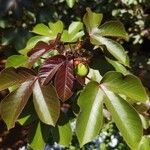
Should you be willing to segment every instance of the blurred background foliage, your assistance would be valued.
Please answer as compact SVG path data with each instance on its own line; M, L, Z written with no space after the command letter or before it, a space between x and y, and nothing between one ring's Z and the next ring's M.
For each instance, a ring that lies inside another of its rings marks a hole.
M81 20L86 11L86 7L90 7L94 11L98 12L103 13L104 17L103 22L110 20L120 20L125 26L130 38L128 42L125 42L118 39L119 42L122 43L126 50L127 50L130 57L130 61L132 68L132 72L140 77L147 88L150 89L150 0L87 0L25 0L0 0L0 68L4 67L5 60L10 56L18 53L18 51L26 46L26 41L31 37L35 35L30 32L35 25L42 22L46 24L50 21L56 21L59 19L63 21L67 28L71 22L77 20ZM99 142L104 143L110 145L109 149L112 149L111 144L112 138L110 137L118 135L119 143L123 143L121 147L126 146L119 149L128 149L118 132L114 124L111 124L111 127L106 127L105 131L96 140L100 141L95 143L97 143L99 148ZM84 148L92 149L96 148L97 144L92 144L96 141L94 141ZM119 144L117 142L113 149L118 148ZM105 149L105 146L106 145L100 145L104 147L100 149ZM107 129L107 134L105 133ZM76 146L75 144L72 145Z

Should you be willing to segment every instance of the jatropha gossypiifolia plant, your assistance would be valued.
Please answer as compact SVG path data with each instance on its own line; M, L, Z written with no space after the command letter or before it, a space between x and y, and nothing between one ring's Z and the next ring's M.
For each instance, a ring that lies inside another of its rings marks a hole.
M5 122L9 129L14 128L16 121L23 125L31 125L28 141L32 149L43 149L45 143L49 143L50 139L57 142L62 145L68 147L71 142L73 133L75 133L81 148L85 144L93 140L99 133L104 124L111 119L115 122L123 137L126 142L131 149L138 149L140 141L143 139L143 128L139 113L132 105L138 102L143 103L148 100L148 96L140 80L128 71L129 65L129 59L125 49L113 38L128 40L128 35L125 30L123 25L118 21L110 21L105 23L100 26L102 19L102 14L94 13L87 7L87 11L83 18L83 23L78 21L72 22L67 31L61 21L53 23L49 22L47 26L41 23L35 26L32 31L37 35L29 39L25 48L19 51L21 55L12 56L7 59L6 68L0 72L0 90L9 89L10 93L2 101L0 105L1 117ZM73 122L76 127L70 127ZM109 111L110 116L106 115Z

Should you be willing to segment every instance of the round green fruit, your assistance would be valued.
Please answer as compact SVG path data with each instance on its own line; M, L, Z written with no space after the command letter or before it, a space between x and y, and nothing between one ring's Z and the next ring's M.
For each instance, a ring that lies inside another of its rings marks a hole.
M76 72L76 74L83 77L87 75L89 71L89 69L88 65L81 63L80 63L76 66L76 70L75 68Z

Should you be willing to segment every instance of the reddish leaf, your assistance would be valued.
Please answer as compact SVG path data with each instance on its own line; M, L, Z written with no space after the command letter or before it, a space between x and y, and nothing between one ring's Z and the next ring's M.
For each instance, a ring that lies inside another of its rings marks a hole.
M30 68L31 68L38 59L47 51L46 49L42 49L32 54L29 58L27 63L27 67Z
M33 80L29 80L23 83L19 88L8 95L3 99L0 106L1 114L2 119L4 120L8 128L9 129L13 127L14 127L16 121L26 104L32 92L32 91L34 80L32 79Z
M33 74L32 72L31 74L32 71L26 68L18 68L16 69L12 67L11 68L7 68L0 72L0 90L3 90L14 85L23 83L24 82L28 79L34 77Z
M57 49L61 43L60 41L61 35L62 34L58 34L55 40L53 40L48 43L46 43L42 41L38 42L32 50L27 53L29 54L27 54L29 57L27 64L27 67L30 68L31 68L36 61L45 53L50 50L55 49Z
M73 92L74 78L75 80L74 75L74 73L73 68L74 70L73 64L73 60L66 60L64 63L59 69L56 75L55 80L55 86L57 93L59 97L63 102L70 98L72 96Z
M66 59L66 57L62 55L58 55L47 59L42 65L39 70L39 76L41 79L42 84L45 85L50 81L55 74L59 68L63 63Z
M82 87L85 83L85 77L76 76L76 79L80 85L81 83Z
M52 47L48 46L50 45L42 41L41 41L39 42L38 42L32 50L27 53L29 54L27 54L29 57L35 53L42 50L46 50L45 51L50 49Z

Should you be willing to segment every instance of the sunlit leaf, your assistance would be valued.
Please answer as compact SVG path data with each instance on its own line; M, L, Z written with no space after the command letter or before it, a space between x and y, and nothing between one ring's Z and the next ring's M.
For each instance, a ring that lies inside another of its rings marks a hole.
M50 129L46 128L48 127L44 128L43 129L43 124L41 122L37 122L33 124L33 125L30 129L28 134L29 144L30 144L29 146L34 150L43 150L45 146L47 141L45 140L45 136L47 136L47 139L50 133Z
M97 30L99 35L103 36L118 37L122 38L126 40L128 40L129 37L128 36L127 32L126 32L124 27L122 23L118 21L110 21L105 23L99 27L99 30Z
M55 90L53 86L49 84L50 85L42 86L41 86L38 80L37 80L34 85L33 92L33 100L35 108L36 111L41 121L45 123L50 125L55 126L56 123L58 119L60 111L60 103Z
M50 39L51 41L51 38L46 36L35 36L31 38L30 38L27 43L25 48L24 48L20 50L19 49L19 53L23 55L27 55L27 54L39 41L48 42Z
M113 71L109 71L111 72L106 73L103 78L101 82L103 85L104 86L108 88L110 90L116 93L124 94L124 95L133 99L134 100L141 101L145 102L144 101L148 100L148 96L140 80L135 76L131 74L125 76L118 72Z
M78 118L77 116L76 133L80 144L80 148L81 147L85 144L93 140L98 134L99 133L102 126L103 118L102 109L103 111L103 101L104 95L103 91L99 88L99 84L96 82L91 82L87 84L85 88L81 93L79 97L78 102L80 108L80 112Z
M58 21L54 23L50 22L48 24L52 32L52 34L56 36L58 33L62 33L64 26L62 21L58 20Z
M149 150L150 148L150 137L146 136L143 136L138 148L138 150Z
M122 73L124 75L126 75L130 73L124 66L117 61L110 59L106 57L106 60L114 67L116 71Z
M13 55L9 57L7 58L9 59L7 59L5 67L7 68L10 67L15 67L16 68L21 66L25 66L25 64L28 59L28 57L21 55Z
M77 0L66 0L67 5L71 8L73 7L76 1Z
M96 41L98 46L99 45L105 45L108 51L120 62L124 65L127 66L129 66L129 59L127 54L122 46L118 43L112 40L101 36L97 34L93 35L92 34L91 39L97 40Z
M11 93L3 99L0 105L1 116L2 118L5 122L8 128L9 129L14 127L16 121L26 104L32 92L32 87L34 80L30 80L25 82L17 89L17 90Z
M0 74L0 91L12 86L17 84L17 85L22 83L26 81L29 77L29 76L33 76L31 75L30 74L30 73L23 69L18 68L18 69L13 68L11 67L12 68L7 68L1 71Z
M103 16L102 14L98 13L92 12L90 8L85 9L87 10L87 11L83 18L83 21L86 26L87 29L89 33L95 28L97 28L100 24L102 20Z
M59 141L58 142L59 144L64 146L67 147L70 145L72 138L72 130L69 122L67 123L62 125L58 125L59 137Z
M41 24L37 24L33 29L32 32L40 35L47 36L49 37L49 35L50 37L52 32L49 27L42 23L39 23Z
M132 106L126 101L119 96L118 96L113 93L109 91L104 87L102 87L103 90L105 94L105 103L107 108L110 112L112 116L112 117L121 133L123 137L131 149L137 149L137 148L142 137L142 124L140 118L138 114Z
M69 27L67 32L67 30L64 30L61 38L61 41L66 42L75 42L81 37L84 35L84 32L82 31L83 27L83 23L78 21L74 22L72 22Z

